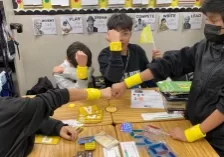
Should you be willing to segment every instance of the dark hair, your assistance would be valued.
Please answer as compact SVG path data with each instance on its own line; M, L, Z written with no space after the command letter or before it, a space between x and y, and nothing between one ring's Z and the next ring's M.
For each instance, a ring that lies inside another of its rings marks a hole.
M160 20L162 21L160 22L166 21L166 19L164 18Z
M205 0L203 4L202 3L202 8L201 8L203 13L205 14L209 12L214 13L218 13L222 15L223 20L224 22L224 1L222 0Z
M113 30L111 29L120 30L118 29L123 30L127 30L132 31L133 23L133 21L131 17L124 13L119 13L121 14L113 14L109 19L107 23L108 30Z
M75 67L77 67L77 65L78 65L76 60L75 57L76 53L79 51L83 51L88 57L87 66L90 67L92 63L92 53L88 47L84 44L80 42L79 43L78 41L73 43L68 47L67 52L67 57L71 64Z

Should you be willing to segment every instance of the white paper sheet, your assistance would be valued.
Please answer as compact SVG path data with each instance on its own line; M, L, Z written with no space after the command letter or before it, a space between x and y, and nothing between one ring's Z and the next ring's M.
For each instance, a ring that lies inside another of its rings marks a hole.
M120 144L123 156L126 157L140 157L138 150L136 146L135 142L120 142Z
M172 0L157 0L156 3L159 4L168 4L172 2Z
M92 5L98 5L98 0L82 0L81 3L81 4L85 6Z
M168 119L172 119L183 118L183 115L181 114L169 114L166 112L159 112L157 113L142 113L141 115L144 121L145 120L159 120Z
M84 125L84 124L81 123L76 120L70 119L68 120L62 120L63 123L68 125L72 127L80 127Z
M55 17L51 16L36 16L32 18L33 22L34 35L50 35L57 34L56 23Z
M24 0L23 3L25 5L42 5L42 0Z
M125 0L109 0L108 3L110 5L114 5L119 4L117 5L124 4L125 4Z
M155 13L136 13L134 19L134 31L142 31L145 26L149 24L150 24L151 30L154 31L156 26L155 20L156 21Z
M69 0L51 0L51 4L54 5L67 6L69 6Z
M133 0L133 4L142 4L142 0Z
M162 13L160 14L159 25L159 31L174 30L178 30L179 28L179 13Z
M78 15L64 15L66 16L61 16L60 18L61 22L61 26L62 34L70 34L83 33L84 29L83 28L83 20L82 16Z
M161 94L153 90L144 90L139 89L135 90L132 90L131 93L131 108L153 108L164 109L163 98Z
M104 156L105 157L121 157L120 152L118 146L117 146L115 147L114 147L110 149L103 148Z
M194 13L184 13L183 22L183 28L184 30L195 29L200 29L202 28L203 14L199 12L198 13L196 12Z

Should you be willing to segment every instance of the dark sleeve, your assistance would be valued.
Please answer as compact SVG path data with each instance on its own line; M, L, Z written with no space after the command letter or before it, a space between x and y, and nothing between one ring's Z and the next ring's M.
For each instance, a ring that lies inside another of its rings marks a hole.
M58 120L51 118L47 118L49 119L44 120L40 126L39 130L35 133L37 134L41 134L49 136L58 136L60 135L60 131L63 126L65 126L67 125Z
M54 110L58 108L62 105L68 103L69 99L69 93L67 89L59 89L55 90L50 90L46 93L40 94L38 95L34 98L13 98L9 100L2 101L0 102L0 106L4 109L5 113L4 112L3 120L7 121L9 126L15 126L15 131L19 132L23 132L24 135L29 136L30 136L36 133L39 129L42 123L46 120L53 114Z
M100 67L100 71L104 78L105 78L109 81L116 83L116 82L120 82L121 78L122 78L123 74L124 67L121 54L120 52L110 52L108 48L102 50L98 58L98 60Z
M168 55L163 57L163 58L155 60L154 62L149 64L148 67L152 72L154 76L154 79L158 81L163 80L164 80L168 77L179 77L194 71L195 65L195 55L197 48L198 43L191 47L186 47L180 50L179 51L177 54L176 50L174 55Z
M141 71L145 71L143 70L147 69L147 65L149 64L148 57L147 59L146 53L139 45L138 48L139 50L136 52L141 52L140 66L141 64L142 66L141 67Z

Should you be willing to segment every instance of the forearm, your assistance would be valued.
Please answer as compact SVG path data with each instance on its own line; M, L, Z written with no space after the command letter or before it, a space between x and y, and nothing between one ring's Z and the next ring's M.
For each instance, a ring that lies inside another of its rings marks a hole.
M220 110L215 110L214 112L201 123L200 126L201 131L205 134L214 129L220 125L224 122L224 114L219 111Z
M146 70L140 73L140 75L142 82L143 82L154 79L154 77L150 69L146 69Z
M121 56L120 52L111 52L111 55L109 59L108 66L105 68L104 73L104 77L113 82L119 82L121 79L123 74L124 68L124 67Z

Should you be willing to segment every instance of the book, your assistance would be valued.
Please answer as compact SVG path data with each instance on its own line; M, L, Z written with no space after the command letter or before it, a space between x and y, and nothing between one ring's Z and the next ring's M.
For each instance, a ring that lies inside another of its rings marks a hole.
M161 81L157 83L158 86L160 91L162 92L173 93L177 94L180 93L189 93L190 91L191 86L192 82L190 81Z

